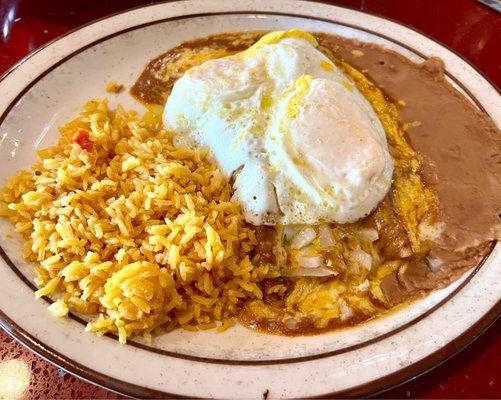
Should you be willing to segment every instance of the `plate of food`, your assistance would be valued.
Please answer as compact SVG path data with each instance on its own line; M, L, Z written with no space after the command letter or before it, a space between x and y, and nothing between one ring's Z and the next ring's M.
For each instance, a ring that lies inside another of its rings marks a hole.
M15 338L46 359L76 375L117 392L136 397L277 398L369 395L425 372L468 344L499 316L501 291L500 209L500 144L501 104L498 90L472 66L448 49L416 31L380 17L318 2L285 0L229 2L184 0L145 6L96 21L55 40L10 69L1 79L0 120L0 256L0 324Z

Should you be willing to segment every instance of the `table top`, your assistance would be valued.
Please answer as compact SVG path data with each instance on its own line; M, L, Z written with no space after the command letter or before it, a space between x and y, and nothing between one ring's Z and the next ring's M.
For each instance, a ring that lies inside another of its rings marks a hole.
M357 9L387 17L420 30L451 48L475 65L497 86L501 87L501 66L499 55L501 44L501 15L473 0L424 0L411 2L399 0L338 0L331 3ZM74 1L47 0L43 1L17 0L3 0L0 5L0 74L22 58L47 42L72 29L102 16L150 2L137 0L104 1L100 0ZM501 320L499 320L464 350L437 368L398 387L381 394L380 398L501 398L500 372L501 336ZM87 383L51 365L17 343L0 329L0 398L13 396L17 398L122 398L116 394Z

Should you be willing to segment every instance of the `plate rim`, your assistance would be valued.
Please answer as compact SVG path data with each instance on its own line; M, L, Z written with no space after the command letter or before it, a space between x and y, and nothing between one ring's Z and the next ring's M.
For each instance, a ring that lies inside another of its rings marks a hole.
M474 267L467 271L468 275L462 283L442 300L426 311L407 322L389 331L359 343L335 350L291 358L280 358L261 360L229 360L218 358L204 357L158 349L136 342L130 344L137 348L171 357L189 361L240 366L274 365L298 363L331 357L371 345L394 335L418 323L454 298L462 288L466 286L494 250L493 245L487 255ZM184 14L178 16L159 19L135 25L110 33L80 47L55 62L33 78L29 82L10 102L0 116L0 125L7 118L12 109L25 95L30 89L50 73L69 60L92 47L121 35L129 32L167 22L195 18L228 15L252 15L252 11L244 10L238 11L222 11L203 13ZM424 59L425 55L416 49L395 39L365 27L361 27L332 19L284 12L254 11L255 14L303 18L349 27L390 41ZM10 258L0 245L0 256L13 271L32 291L37 291L34 286L22 273L17 266ZM452 80L467 94L469 98L478 108L487 113L479 100L455 75L446 70L445 74ZM79 316L69 313L70 318L81 324L86 324ZM43 296L44 300L51 304L52 300Z
M433 369L454 356L465 348L494 323L501 315L501 299L473 325L443 347L420 360L404 368L377 379L344 390L321 395L319 397L326 397L334 395L342 397L363 396L378 394L400 385ZM187 398L183 396L137 385L114 378L73 361L46 345L19 326L0 309L0 324L8 334L43 358L55 365L62 368L83 379L97 385L122 394L143 397L162 397ZM164 4L182 2L187 0L165 0L158 3L138 6L107 15L77 27L50 41L26 56L8 69L0 77L0 83L20 66L28 61L34 55L67 36L88 26L97 24L118 15ZM322 0L302 0L311 3L317 3L374 16L383 20L390 21L420 34L447 49L471 67L488 82L495 91L500 95L500 90L494 82L468 60L451 48L430 36L404 23L380 15L330 3ZM163 22L157 20L140 24L114 32L85 45L58 60L35 78L30 81L30 88L32 82L40 79L70 57L100 42L133 29L139 29L143 26ZM195 14L186 13L178 17L163 19L163 21L179 18L188 18L203 15L216 15L227 14L224 12L213 12L215 13ZM26 92L23 88L15 97L4 111L2 117L8 114L11 108ZM328 21L332 23L340 23L330 19L297 14L281 13L283 15ZM252 10L257 14L281 14ZM234 11L233 14L248 14L249 11ZM366 30L372 33L384 37L384 35ZM352 26L359 30L365 30L364 28Z

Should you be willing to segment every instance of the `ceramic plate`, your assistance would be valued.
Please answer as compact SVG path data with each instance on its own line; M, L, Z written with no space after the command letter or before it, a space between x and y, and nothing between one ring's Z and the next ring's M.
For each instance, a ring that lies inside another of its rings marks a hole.
M501 291L501 250L498 244L483 263L450 286L387 316L353 328L316 336L289 338L256 333L242 327L235 327L224 333L175 331L157 338L151 343L135 341L123 347L110 337L100 338L84 332L84 322L75 316L65 319L53 319L46 310L47 302L34 300L31 267L21 259L22 240L3 218L0 222L0 283L0 317L2 326L17 339L48 360L83 378L121 393L143 397L164 397L177 396L228 398L261 398L265 392L272 398L292 398L323 395L340 396L359 396L376 392L419 374L440 362L468 343L498 316ZM259 1L188 0L149 6L118 14L90 24L68 34L37 51L5 74L0 83L0 181L34 162L34 150L54 144L58 135L56 127L76 114L86 99L106 96L104 87L112 79L130 86L149 59L184 41L214 33L248 30L272 30L296 28L311 31L322 31L382 44L416 61L432 55L441 57L445 63L448 77L457 88L501 126L501 98L495 88L473 67L449 50L419 33L396 23L360 12L315 2L283 0ZM110 98L111 103L142 109L126 92Z

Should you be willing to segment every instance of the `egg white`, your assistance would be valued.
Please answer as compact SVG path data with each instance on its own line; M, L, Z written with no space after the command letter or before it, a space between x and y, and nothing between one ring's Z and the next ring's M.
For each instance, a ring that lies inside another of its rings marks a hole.
M166 105L163 118L165 127L175 132L175 140L180 143L209 147L223 174L229 178L234 177L234 199L240 201L247 221L257 225L268 224L313 224L321 222L353 222L363 217L376 207L390 188L394 164L389 153L384 130L372 107L351 82L326 56L316 49L315 39L309 34L296 30L270 33L244 52L231 56L208 61L187 71L175 84Z

